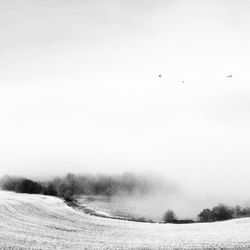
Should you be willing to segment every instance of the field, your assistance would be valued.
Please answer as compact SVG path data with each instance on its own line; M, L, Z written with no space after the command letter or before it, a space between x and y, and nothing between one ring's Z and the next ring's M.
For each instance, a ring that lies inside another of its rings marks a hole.
M110 219L87 215L68 206L61 199L48 196L22 194L18 194L10 192L0 191L0 249L250 249L250 218L232 220L224 222L179 225L142 223Z

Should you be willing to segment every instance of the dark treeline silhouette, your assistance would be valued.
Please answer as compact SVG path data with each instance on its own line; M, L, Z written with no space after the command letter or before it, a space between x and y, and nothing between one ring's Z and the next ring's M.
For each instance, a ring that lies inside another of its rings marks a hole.
M1 181L1 188L5 190L8 190L23 193L37 194L42 193L43 188L42 185L29 179L23 178L13 177L5 176Z
M208 222L221 221L236 218L249 217L250 215L250 207L247 207L243 208L239 206L231 207L227 206L223 204L221 204L211 209L204 209L198 216L200 222Z
M184 224L198 222L212 222L221 221L238 218L249 217L250 217L250 207L247 207L243 208L239 206L238 205L234 207L230 207L223 204L220 204L210 209L207 208L203 210L198 215L198 221L190 220L192 219L179 220L173 210L167 210L163 216L163 223Z
M38 194L42 194L56 196L64 198L67 201L75 201L75 196L83 194L90 195L102 195L109 196L125 194L138 194L143 195L152 192L162 184L161 182L157 182L152 180L147 176L141 176L129 173L124 173L126 174L112 176L104 175L75 175L70 173L63 177L58 177L46 182L38 182L25 178L17 177L5 176L1 179L0 184L2 189L12 191L25 193Z
M221 221L238 218L249 217L250 217L250 207L247 207L243 208L239 206L238 205L234 207L230 207L223 204L220 204L210 209L207 208L203 210L198 214L198 220L196 221L189 219L182 220L178 219L176 215L173 210L168 210L164 213L163 218L163 223L184 224L198 222L212 222Z

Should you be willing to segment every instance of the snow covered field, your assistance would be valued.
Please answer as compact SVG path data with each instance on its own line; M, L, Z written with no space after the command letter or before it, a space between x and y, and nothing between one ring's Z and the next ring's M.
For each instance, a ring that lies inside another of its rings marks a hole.
M48 196L22 194L0 191L0 249L250 249L250 218L233 220L224 222L179 225L142 223L125 221L108 219L87 215L68 206L60 199Z

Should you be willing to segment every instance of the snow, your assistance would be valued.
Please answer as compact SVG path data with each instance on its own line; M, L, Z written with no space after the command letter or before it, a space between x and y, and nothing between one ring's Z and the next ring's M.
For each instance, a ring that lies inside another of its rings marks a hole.
M142 223L110 219L92 216L67 206L61 199L49 196L22 194L18 194L4 191L0 191L0 249L250 249L250 218L238 219L223 222L179 225Z

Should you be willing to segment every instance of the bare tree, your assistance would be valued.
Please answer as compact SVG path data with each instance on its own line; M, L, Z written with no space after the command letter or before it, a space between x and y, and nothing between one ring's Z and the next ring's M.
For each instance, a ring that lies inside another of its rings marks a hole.
M173 223L177 221L177 218L175 214L172 210L167 210L164 215L163 218L163 222L166 223Z

